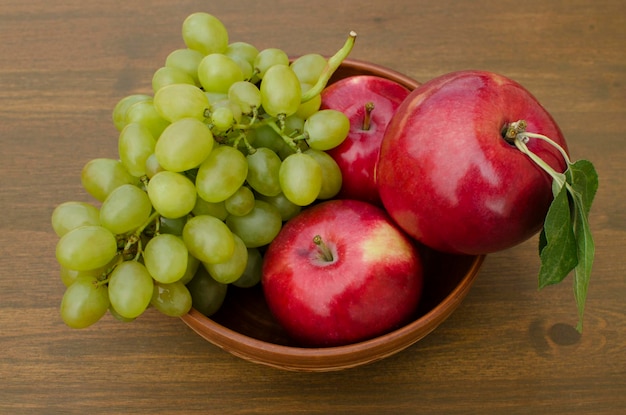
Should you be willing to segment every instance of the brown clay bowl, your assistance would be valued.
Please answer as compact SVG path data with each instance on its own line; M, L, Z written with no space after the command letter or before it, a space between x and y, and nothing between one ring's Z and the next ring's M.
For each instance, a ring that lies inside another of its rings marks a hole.
M366 341L338 347L316 348L300 347L292 341L272 316L265 301L261 287L241 289L230 285L226 300L220 310L210 318L193 309L181 318L189 327L206 340L228 352L249 361L287 370L300 371L334 371L358 366L380 360L396 353L412 345L430 333L453 313L469 291L483 262L484 256L459 256L423 249L423 256L425 272L424 288L420 305L412 321L406 325L386 334ZM393 70L370 63L347 59L336 72L330 82L352 75L365 74L387 77L413 89L420 85L416 81Z

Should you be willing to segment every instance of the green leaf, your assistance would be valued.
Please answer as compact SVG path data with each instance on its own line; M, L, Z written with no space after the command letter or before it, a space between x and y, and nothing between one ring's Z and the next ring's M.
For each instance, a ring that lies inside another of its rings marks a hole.
M579 321L576 329L581 332L585 305L595 251L595 244L592 237L588 220L589 211L598 187L598 176L592 164L585 160L580 160L570 166L566 173L567 180L571 187L571 192L574 203L575 210L573 218L573 230L577 243L578 264L575 268L574 279L574 293L578 309Z
M592 163L586 160L579 160L569 166L568 170L565 172L568 183L571 185L573 192L580 195L581 200L577 202L578 204L583 210L585 217L588 217L590 209L598 187L598 175Z
M515 131L514 145L553 178L552 189L554 199L549 208L539 239L539 250L541 261L539 276L539 288L561 282L574 269L574 294L578 309L579 321L576 329L582 333L583 314L595 251L595 246L590 230L588 217L593 200L598 187L598 176L592 163L586 160L571 162L565 150L558 144L545 135L523 131ZM526 144L530 138L543 140L559 150L568 166L564 173L559 173L538 156L530 151ZM522 120L511 124L520 125Z
M546 286L561 282L574 268L578 263L578 251L577 244L572 224L572 214L570 208L570 202L566 186L563 186L554 199L548 211L544 224L543 235L540 239L540 250L541 265L538 278L540 289Z

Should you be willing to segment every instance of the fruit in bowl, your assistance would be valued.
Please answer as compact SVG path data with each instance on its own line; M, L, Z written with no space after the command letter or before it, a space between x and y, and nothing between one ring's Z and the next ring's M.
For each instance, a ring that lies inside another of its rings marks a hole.
M394 224L383 210L366 202L346 199L324 202L309 208L288 222L269 246L265 254L262 278L264 296L273 315L291 336L301 344L310 347L336 346L358 342L383 334L406 323L416 310L421 295L423 274L421 259L412 241Z
M245 360L287 370L300 371L335 371L371 363L399 352L417 342L434 330L454 312L471 289L484 260L484 255L458 255L439 252L418 244L417 248L422 265L422 284L420 301L405 323L386 332L368 339L347 344L321 347L317 346L305 346L294 338L276 318L269 307L261 284L250 288L240 288L230 285L227 296L218 311L208 317L194 309L180 318L194 331L213 344ZM375 76L391 80L411 90L419 86L418 82L396 71L372 63L350 59L345 59L330 79L329 86L341 79L358 75Z
M396 206L415 197L416 187L393 190L394 172L419 181L438 169L421 171L410 156L423 139L415 112L424 92L441 80L430 81L426 86L392 70L369 63L347 59L357 34L351 32L343 46L329 59L313 53L292 59L275 47L259 51L251 43L230 42L223 23L206 13L193 13L182 23L185 47L172 52L153 76L153 92L126 96L113 108L113 122L120 132L117 156L89 161L81 173L82 185L102 206L72 203L60 204L52 214L52 227L59 237L56 253L66 291L61 302L61 317L69 327L86 328L108 314L121 321L133 321L150 308L181 319L206 340L244 359L291 370L325 371L342 369L376 361L406 348L432 331L456 309L471 287L484 258L484 251L460 250L447 253L411 225L424 220L417 212ZM503 127L502 138L534 162L554 179L556 217L574 218L570 234L545 225L541 236L542 258L555 258L560 245L570 250L566 262L547 263L548 283L556 283L575 266L579 305L583 302L590 266L588 253L592 244L585 222L595 182L588 165L571 162L563 143L526 131L525 119ZM565 172L541 160L528 141L540 138L556 149L547 153L563 157ZM363 112L350 112L340 95L357 98L369 121L370 133L350 129L357 117L363 131L369 124L360 119ZM359 101L370 98L378 112L371 112ZM420 203L436 205L441 199L427 195ZM372 92L372 87L388 86L393 93ZM350 195L363 200L331 200ZM475 189L475 198L482 199L484 189ZM450 105L439 110L453 116ZM559 235L565 235L567 244L559 244ZM574 212L570 214L568 200L573 200ZM465 165L459 160L449 168ZM363 153L349 151L362 146ZM294 272L299 266L307 272Z

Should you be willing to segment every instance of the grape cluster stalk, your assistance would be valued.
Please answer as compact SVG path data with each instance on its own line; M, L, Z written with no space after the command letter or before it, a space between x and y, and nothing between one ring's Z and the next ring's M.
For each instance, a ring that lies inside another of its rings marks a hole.
M315 202L336 197L342 182L340 169L326 151L337 146L346 138L351 123L341 111L320 109L320 94L331 76L352 49L356 35L352 31L345 43L330 59L312 52L291 60L281 48L259 49L243 41L230 42L225 24L211 14L200 12L189 15L181 25L184 46L171 52L152 76L152 94L132 94L121 99L112 110L112 120L118 131L118 158L100 157L87 162L80 173L83 187L96 202L69 201L59 204L52 213L52 226L59 239L55 248L61 279L66 287L59 310L64 323L73 328L85 328L98 321L108 312L120 321L132 321L151 307L171 317L185 315L193 307L209 317L221 307L230 285L248 288L260 283L264 248L277 236L284 223Z

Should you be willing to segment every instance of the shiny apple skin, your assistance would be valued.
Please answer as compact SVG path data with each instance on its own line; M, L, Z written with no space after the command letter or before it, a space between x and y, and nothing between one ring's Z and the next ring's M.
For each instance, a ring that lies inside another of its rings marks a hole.
M422 292L423 268L421 259L410 238L400 231L383 210L366 202L351 200L331 200L319 204L305 210L287 223L268 248L264 257L262 284L266 300L272 314L292 338L307 347L339 346L365 340L387 332L407 322L414 315ZM320 235L333 254L333 259L330 263L319 256L319 247L314 242L315 235Z
M451 73L434 79L415 89L397 110L384 136L377 166L377 183L384 207L397 224L415 239L436 250L465 254L485 254L507 249L528 239L540 230L552 199L551 178L525 155L502 138L502 128L508 123L523 119L528 123L526 131L542 134L549 137L567 150L566 142L555 120L527 90L515 81L490 72L469 70ZM567 167L558 150L541 140L530 139L527 147L560 173Z
M381 206L381 202L376 184L374 171L385 129L400 104L409 94L411 90L392 80L374 75L354 75L340 80L328 86L322 93L321 108L329 108L341 111L350 119L350 131L345 141L339 146L327 151L337 163L342 173L343 182L338 198L346 198L366 201ZM365 105L369 102L374 103L374 109L371 114L371 121L369 130L363 130L363 122L365 114Z

